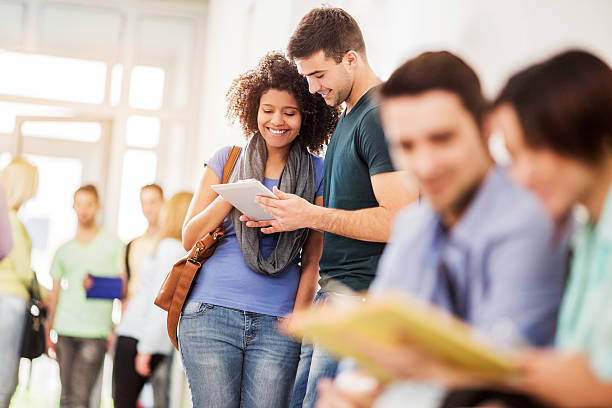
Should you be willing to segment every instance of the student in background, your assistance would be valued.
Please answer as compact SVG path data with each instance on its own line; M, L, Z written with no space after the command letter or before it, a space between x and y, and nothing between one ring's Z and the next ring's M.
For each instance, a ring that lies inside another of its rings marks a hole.
M141 286L141 279L139 274L141 263L152 255L159 241L160 225L160 212L164 202L163 188L157 184L149 184L142 187L140 193L140 200L142 212L148 224L145 233L127 243L125 255L125 263L127 282L126 299L122 304L124 311L133 296L137 294ZM147 379L153 387L154 399L154 408L165 408L168 404L168 391L169 359L163 359L156 367L155 373Z
M4 190L0 185L0 260L7 256L11 250L13 245L11 227L9 215L9 211L7 205Z
M6 257L0 261L0 312L2 316L0 320L0 408L7 408L18 382L18 374L22 339L26 315L26 303L29 298L28 288L35 277L30 265L30 260L32 243L24 226L17 216L19 209L30 199L35 195L38 185L38 171L36 167L21 158L14 158L5 168L0 175L0 185L6 190L11 239L14 245Z
M48 348L53 350L57 356L62 386L60 403L63 408L82 407L89 406L90 394L99 374L107 347L107 339L112 330L112 300L86 298L85 287L88 275L104 277L120 277L124 250L124 246L117 236L102 229L96 222L96 216L100 209L100 202L97 190L93 185L86 185L79 188L74 195L74 208L78 221L77 232L75 238L60 246L56 252L52 264L50 273L53 279L53 286L49 301L49 319L47 329ZM58 336L57 346L50 340L50 329L54 329Z
M424 200L418 205L404 210L394 223L394 234L383 255L377 277L371 290L374 296L381 296L388 291L403 289L448 311L508 346L522 346L526 343L538 346L550 345L555 333L557 313L564 287L567 256L566 246L554 243L553 225L535 197L513 183L505 169L495 166L488 152L483 127L485 104L477 75L463 60L448 52L423 53L399 67L381 88L381 118L394 159L399 168L411 170L419 182ZM372 347L363 351L401 378L429 378L428 368L407 349L382 350ZM321 407L360 406L373 401L382 389L373 390L367 397L346 392L336 384L326 381L321 384ZM520 400L524 407L537 406L526 400Z
M159 240L160 224L159 220L160 212L164 202L163 190L158 184L149 184L142 187L140 193L140 199L142 212L148 223L147 228L143 235L133 239L127 244L125 261L128 281L127 287L126 302L136 293L140 284L140 278L138 274L141 262L152 254Z
M379 258L390 235L391 220L398 211L418 197L417 186L402 183L402 176L393 168L378 116L378 105L373 96L381 82L369 65L362 33L356 21L344 9L323 7L313 9L302 18L288 44L288 55L296 63L299 73L307 79L310 93L321 95L329 106L340 107L344 102L347 106L335 129L326 153L324 175L325 179L324 208L310 204L294 195L277 192L278 200L262 198L259 202L276 220L269 222L248 222L247 226L260 227L263 233L274 233L302 228L309 228L324 232L323 251L320 262L320 289L315 302L324 302L332 296L345 295L349 292L366 290L374 278ZM316 398L316 384L319 378L335 376L337 362L320 347L304 343L291 406L312 407Z
M156 367L172 353L173 349L166 332L166 312L154 305L154 300L165 278L176 261L186 254L181 242L182 227L188 207L193 195L190 192L176 193L161 210L159 238L153 254L142 261L139 272L140 285L127 306L121 322L115 332L118 336L115 350L113 376L113 392L114 406L118 408L136 408L139 395L145 383L155 371Z
M588 211L588 219L575 233L570 275L560 314L555 343L556 349L539 349L527 351L520 358L522 373L516 388L552 405L562 407L611 407L612 401L612 69L600 59L584 51L568 51L519 72L510 79L497 99L494 119L503 133L512 159L513 173L516 179L532 190L540 199L549 213L561 227L570 218L574 206L581 205Z

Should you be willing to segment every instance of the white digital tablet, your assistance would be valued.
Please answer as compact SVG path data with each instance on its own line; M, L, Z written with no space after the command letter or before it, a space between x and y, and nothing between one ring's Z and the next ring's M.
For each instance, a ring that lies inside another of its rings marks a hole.
M229 202L236 208L250 219L258 221L271 220L275 218L270 215L260 206L254 202L256 196L260 195L273 198L277 198L274 194L259 181L251 179L227 184L221 184L211 185L211 188Z

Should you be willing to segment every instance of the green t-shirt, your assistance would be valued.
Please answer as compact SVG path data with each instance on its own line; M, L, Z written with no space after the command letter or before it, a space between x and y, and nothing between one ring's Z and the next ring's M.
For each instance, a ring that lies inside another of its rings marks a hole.
M377 174L394 171L379 117L378 106L373 99L374 87L362 97L348 114L343 113L333 134L325 156L324 175L324 207L351 210L375 207L379 205L374 194L370 177ZM321 292L334 291L329 285L331 278L357 291L366 290L374 278L380 256L386 244L361 241L326 232L324 236L323 252L320 262Z
M123 258L124 245L116 236L105 231L101 230L91 243L84 245L73 239L64 244L56 251L51 268L51 275L54 280L60 280L60 293L54 321L54 328L59 335L88 338L106 338L112 330L112 301L104 299L87 299L83 284L83 280L87 274L105 277L115 277L119 275Z

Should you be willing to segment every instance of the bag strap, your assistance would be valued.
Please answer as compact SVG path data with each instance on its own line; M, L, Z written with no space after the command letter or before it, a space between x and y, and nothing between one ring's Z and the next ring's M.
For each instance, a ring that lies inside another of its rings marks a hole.
M235 167L235 165L240 155L242 148L238 146L232 146L229 153L228 157L224 166L222 178L221 183L224 184L228 183L232 173Z
M213 250L214 242L223 237L222 226L218 226L216 230L197 241L187 257L182 259L178 264L182 264L183 268L174 291L167 316L167 328L170 339L175 348L178 350L178 346L177 331L182 310L192 285L201 266L199 261L199 248L210 248ZM241 152L242 148L237 146L232 146L223 169L222 183L226 184L230 178ZM206 254L201 254L204 258Z
M41 298L40 291L40 285L37 278L35 271L33 274L32 280L28 289L29 294L33 302L40 302Z
M190 251L187 260L190 261L195 261L199 268L203 254L201 248L206 248L209 246L208 241L212 236L212 241L217 241L223 238L224 234L223 222L211 232L196 242ZM222 181L221 179L222 184L227 184L233 172L241 152L242 148L238 146L232 146L229 153L223 168Z
M125 254L124 258L126 271L127 276L127 280L129 281L131 276L131 272L129 262L129 256L131 251L132 245L136 239L133 239L127 243L125 250Z

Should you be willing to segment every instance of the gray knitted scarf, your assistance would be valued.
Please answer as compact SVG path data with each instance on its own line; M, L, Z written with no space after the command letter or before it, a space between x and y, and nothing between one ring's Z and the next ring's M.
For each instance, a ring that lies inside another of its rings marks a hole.
M266 259L262 256L260 250L260 239L263 234L258 228L250 228L239 220L241 213L237 209L233 208L230 214L239 244L245 260L248 266L255 271L267 275L274 275L285 269L298 255L307 238L308 230L304 229L280 233L275 249ZM283 192L295 194L313 203L315 194L315 172L312 158L309 152L297 142L292 144L286 165L282 172L279 180L278 187ZM236 170L231 178L231 182L248 179L255 179L264 182L265 167L267 159L267 148L263 137L258 132L248 142L236 166Z

